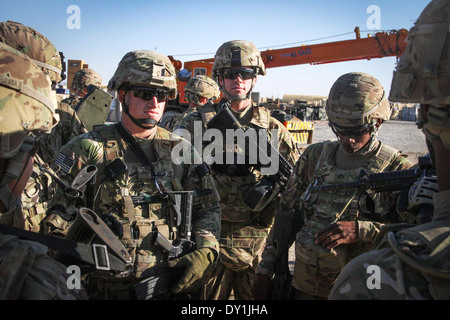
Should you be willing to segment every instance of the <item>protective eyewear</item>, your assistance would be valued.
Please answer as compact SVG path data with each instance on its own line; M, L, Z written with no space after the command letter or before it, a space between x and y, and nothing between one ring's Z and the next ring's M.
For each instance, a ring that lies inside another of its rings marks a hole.
M132 91L133 91L135 97L148 101L154 98L155 97L157 98L158 102L163 102L167 101L168 97L169 97L170 93L168 90L152 88L150 87L132 87Z
M238 76L241 77L243 80L252 79L255 77L255 71L251 69L225 69L223 72L223 77L226 79L235 80Z
M342 127L335 124L331 124L331 126L334 132L339 135L344 136L348 136L359 137L364 135L370 132L370 131L369 123L359 127Z

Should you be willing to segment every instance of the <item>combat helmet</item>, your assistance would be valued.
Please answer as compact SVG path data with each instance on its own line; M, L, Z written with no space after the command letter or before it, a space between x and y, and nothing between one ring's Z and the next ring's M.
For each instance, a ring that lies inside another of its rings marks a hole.
M213 77L218 78L223 78L224 69L240 67L247 67L251 68L255 71L255 75L266 75L266 69L263 61L260 52L253 43L243 40L234 40L226 42L220 46L215 55L212 73ZM243 100L249 98L254 85L254 80L251 89L245 96L231 96L217 80L222 91L230 100Z
M56 98L52 93L51 84L49 80L35 63L25 55L14 49L0 42L0 58L3 62L0 65L0 101L2 101L0 108L0 123L1 143L0 158L9 158L19 149L26 136L30 133L50 133L53 126L58 122L55 116Z
M198 75L190 78L187 83L185 87L185 99L188 101L197 105L202 105L199 100L200 97L204 97L208 100L213 101L218 99L220 95L219 85L212 79L206 76L202 75Z
M72 84L72 88L74 91L79 90L82 92L86 91L88 86L91 84L96 86L99 87L102 85L102 79L100 75L96 72L93 70L89 68L83 68L85 69L78 70L75 74L73 78Z
M138 50L127 53L121 60L115 73L109 82L108 89L111 91L119 90L124 86L146 86L159 87L170 91L169 99L175 99L177 91L176 77L175 68L168 57L152 51L142 50Z
M12 21L5 22L0 22L0 41L27 55L40 67L41 67L43 72L49 76L54 85L65 79L63 64L62 53L58 52L54 45L43 35L35 30L20 23Z
M389 98L391 101L422 104L418 114L418 127L422 128L427 138L428 149L432 148L429 142L439 137L446 149L450 151L450 39L449 34L450 12L450 0L432 0L424 9L408 34L408 44L397 65L392 82ZM423 105L428 105L428 113L424 114Z
M379 80L368 74L360 72L352 72L343 75L338 78L333 85L330 90L326 106L326 111L330 124L334 132L336 127L355 128L365 128L374 136L377 131L376 123L378 118L384 121L390 119L391 107L385 96L385 92Z
M48 133L57 122L55 116L56 98L52 93L51 81L34 62L27 56L3 43L0 43L0 89L0 159L9 159L6 171L0 181L0 200L7 210L13 208L17 202L17 195L9 189L9 184L22 175L23 165L26 158L35 148L35 138L30 134Z
M145 86L149 86L162 89L168 92L168 99L175 99L177 94L176 72L174 67L170 60L167 56L152 51L144 50L132 51L126 54L119 63L118 68L108 84L108 90L113 91L121 89L127 91L132 87ZM142 124L156 125L153 119L136 119L130 115L128 105L123 101L123 110L135 124L142 128L149 129Z

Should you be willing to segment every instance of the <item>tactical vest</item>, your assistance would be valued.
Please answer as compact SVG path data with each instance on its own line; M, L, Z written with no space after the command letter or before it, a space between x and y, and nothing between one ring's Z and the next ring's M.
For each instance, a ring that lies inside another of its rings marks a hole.
M296 265L294 273L293 284L297 289L312 295L327 297L332 285L340 271L350 258L370 249L370 242L358 242L347 245L342 245L330 250L314 244L316 233L334 222L343 221L369 220L361 215L358 209L358 199L355 200L356 190L348 189L344 190L317 193L312 195L308 200L302 201L304 213L306 214L305 224L297 235L295 246L296 260ZM342 170L335 166L334 156L339 146L339 141L328 141L323 143L323 148L315 169L314 179L318 179L324 184L341 184L356 181L362 168L371 173L378 173L387 169L401 153L397 150L380 143L374 155L361 167L351 170ZM375 211L382 214L383 210L379 204L379 194L373 196L377 205Z
M97 180L106 181L100 185L99 197L102 201L98 201L96 211L114 215L121 224L123 232L122 242L132 255L135 267L134 271L136 278L140 277L141 273L145 270L147 276L152 274L152 270L156 270L160 267L164 267L166 262L163 253L152 244L152 231L155 227L167 240L171 241L177 237L177 230L174 219L167 205L163 203L148 203L135 206L131 197L138 195L142 192L149 195L157 193L157 189L151 174L150 168L139 163L126 163L130 160L126 155L133 152L122 138L115 125L98 127L94 130L101 135L104 149L103 163L99 165L99 173L116 158L123 159L128 166L127 177L122 176L116 181L104 180L101 172ZM157 157L157 161L153 162L156 172L165 172L165 175L157 178L161 186L166 190L182 190L180 181L175 176L172 164L171 153L172 148L171 135L168 131L158 128L152 143L152 147Z
M259 257L263 250L266 239L273 221L274 213L279 203L278 198L262 211L258 213L250 210L243 202L244 197L248 193L252 186L260 180L262 176L258 170L254 170L243 176L232 176L212 170L212 174L221 200L221 236L219 240L221 262L228 268L235 271L241 271L250 268L255 268L259 261ZM206 125L216 114L218 110L218 104L201 106L197 109L201 117L204 130L207 129ZM269 128L270 122L270 112L264 108L258 108L253 113L253 118L252 123L257 122L261 128ZM268 137L271 139L269 131Z

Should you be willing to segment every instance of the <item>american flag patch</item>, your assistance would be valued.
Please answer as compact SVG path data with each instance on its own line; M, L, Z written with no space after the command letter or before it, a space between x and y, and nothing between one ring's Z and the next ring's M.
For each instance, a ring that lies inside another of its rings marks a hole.
M64 153L59 153L57 157L54 161L54 165L57 165L63 172L68 173L71 169L74 163L75 162L73 158L70 158L63 154Z

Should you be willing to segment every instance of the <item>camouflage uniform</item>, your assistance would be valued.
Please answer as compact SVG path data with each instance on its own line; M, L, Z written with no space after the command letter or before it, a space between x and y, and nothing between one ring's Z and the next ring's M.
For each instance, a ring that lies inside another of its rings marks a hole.
M450 0L434 0L424 9L408 35L408 45L397 66L391 87L390 100L395 102L420 103L418 127L424 131L432 160L436 167L440 191L433 196L434 210L433 221L410 228L389 232L377 249L359 256L350 262L341 272L331 292L330 299L374 299L393 300L450 299L450 262L449 258L450 216L449 206L450 202L450 191L439 178L448 166L448 152L450 148L450 129L448 118L450 100L448 59L449 55L448 26L450 19ZM445 150L435 155L433 140L439 139ZM417 182L419 189L427 190L420 178ZM446 181L445 175L441 180Z
M40 223L45 216L45 213L48 207L47 202L53 197L55 188L53 178L47 173L41 169L45 167L51 172L48 167L57 151L62 147L62 144L54 144L54 140L65 140L64 143L76 135L70 135L61 129L67 125L67 116L56 110L60 120L56 126L52 128L52 133L45 133L40 135L40 139L35 142L41 146L35 156L35 161L33 167L33 172L25 188L22 198L22 211L18 208L8 223L14 226L37 232L41 229ZM24 53L32 59L42 70L49 78L52 83L52 87L64 79L61 55L54 46L45 36L33 29L17 22L9 21L0 23L0 41ZM55 95L54 90L50 94ZM82 130L78 133L86 132Z
M203 165L192 147L185 141L162 128L157 127L154 135L145 140L130 135L149 157L155 171L153 174L150 166L142 163L118 130L120 126L127 131L121 122L113 125L99 127L92 131L77 137L64 146L54 164L61 168L59 174L69 183L85 165L96 165L98 169L95 188L94 210L99 214L119 223L114 230L119 234L119 228L123 234L121 240L132 256L134 267L131 273L118 275L103 271L98 271L88 275L89 292L95 299L130 299L130 287L141 279L159 274L167 270L167 256L154 244L153 237L155 229L171 242L178 237L179 228L167 203L155 203L133 204L133 200L138 196L158 194L158 184L163 191L201 190L210 189L213 193L194 197L192 222L193 238L195 242L195 252L207 247L214 252L218 252L217 238L220 232L220 210L215 186L207 168ZM111 90L116 90L130 83L151 85L166 89L176 88L173 67L167 57L148 51L135 51L127 54L122 60L109 85ZM122 159L128 169L114 181L106 178L104 169L115 159ZM187 147L190 163L173 163L172 152L180 143ZM74 204L61 197L62 202L56 202L62 207L67 207Z
M36 64L25 55L4 44L0 43L0 76L0 132L1 139L0 164L2 174L0 184L0 223L8 223L18 205L21 190L14 189L28 178L26 173L30 165L28 161L32 158L34 137L30 133L37 134L50 131L57 121L54 114L56 99L52 93L51 84L48 78ZM83 289L69 289L67 285L68 276L66 272L66 267L50 258L47 254L48 248L34 241L24 240L9 234L0 234L0 299L78 299L86 296Z
M279 196L263 210L258 212L250 210L243 200L245 196L262 177L261 172L254 168L247 168L244 174L235 176L222 172L212 164L212 173L220 195L222 232L219 240L220 248L220 261L214 276L208 284L205 291L205 299L228 299L233 289L235 299L251 299L250 289L254 279L255 269L259 262L269 231L273 224L274 214L279 204ZM292 165L297 161L299 154L294 141L287 129L277 120L270 116L270 111L263 107L259 107L252 102L242 114L233 112L240 123L245 128L250 126L267 130L269 138L272 141L271 130L276 128L278 135L278 149L281 155ZM195 123L201 123L202 131L206 130L206 125L217 112L226 100L222 100L219 104L205 105L187 116L180 122L179 129L186 128L193 136ZM224 44L218 51L216 57L221 54L222 50L234 46L241 48L251 62L245 60L241 63L245 66L256 66L261 67L260 74L265 74L264 67L260 59L259 53L252 43L244 41L233 41ZM229 61L216 59L220 63L215 63L213 71L225 67Z
M192 112L196 111L197 107L203 106L205 103L200 102L200 98L204 98L208 100L207 104L218 99L220 95L219 87L216 82L212 79L206 76L202 75L198 75L189 79L185 87L185 99L190 103L188 109L181 113L174 116L171 121L168 122L165 127L167 130L172 131L186 115Z
M376 132L372 132L370 141L360 150L353 154L346 153L339 141L327 141L313 144L305 150L297 164L283 199L282 208L297 209L301 213L304 223L295 238L295 254L296 258L292 286L300 291L299 296L327 298L332 285L342 268L350 259L363 252L370 250L371 243L378 233L383 224L361 213L356 196L356 190L347 190L324 192L307 195L306 191L309 185L316 181L326 184L336 184L356 181L362 168L369 173L408 169L411 165L399 151L384 144L375 137ZM344 127L357 127L363 124L372 122L374 118L389 119L389 105L385 99L381 86L377 80L367 74L351 73L338 78L330 91L327 108L327 113L332 124L338 124ZM343 245L329 249L315 243L315 234L329 225L340 221L357 221L357 242ZM258 268L258 273L272 276L277 251L270 241L263 255L263 259ZM374 212L380 215L395 206L397 194L373 194L375 205ZM365 106L366 120L362 117L359 105Z

